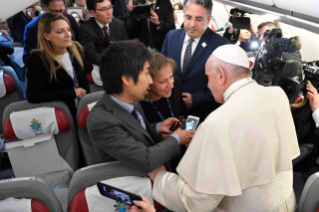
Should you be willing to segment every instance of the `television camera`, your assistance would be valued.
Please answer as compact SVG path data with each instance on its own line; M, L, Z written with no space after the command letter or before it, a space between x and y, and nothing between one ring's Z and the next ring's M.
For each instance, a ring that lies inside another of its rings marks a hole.
M267 30L262 41L252 70L254 79L260 84L266 86L280 86L285 92L289 100L290 104L293 104L300 94L301 91L305 97L306 93L306 84L310 82L319 91L319 61L301 63L300 61L284 61L282 58L282 52L294 53L300 50L302 45L301 41L299 37L283 38L281 29L272 29L271 31Z

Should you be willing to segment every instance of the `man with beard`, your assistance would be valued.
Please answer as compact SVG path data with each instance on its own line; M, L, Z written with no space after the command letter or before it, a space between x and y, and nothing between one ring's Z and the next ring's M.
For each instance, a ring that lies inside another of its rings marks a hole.
M184 3L184 28L170 31L167 35L162 49L162 53L167 56L174 59L177 64L175 74L180 78L182 83L183 99L189 109L189 114L198 116L202 122L209 113L213 111L218 105L215 101L210 90L207 87L208 79L205 73L205 64L208 58L217 47L228 44L228 41L224 38L220 36L207 27L211 18L212 4L212 0L186 0Z
M178 129L173 132L169 131L170 126L179 119L171 118L165 120L152 126L147 121L142 108L137 102L144 100L153 81L149 73L151 54L141 42L135 40L131 41L125 41L115 42L102 54L101 61L101 69L106 71L101 73L105 93L101 99L94 107L90 113L87 122L88 130L93 146L95 152L100 162L106 162L118 160L130 167L145 174L150 172L164 164L168 170L170 170L169 161L173 158L178 155L180 150L179 145L188 144L193 136L194 131L190 131ZM172 134L165 139L161 141L158 136L158 132L162 132Z

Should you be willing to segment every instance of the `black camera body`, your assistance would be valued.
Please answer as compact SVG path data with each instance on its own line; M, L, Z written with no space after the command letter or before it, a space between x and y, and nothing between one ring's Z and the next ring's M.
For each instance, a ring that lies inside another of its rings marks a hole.
M146 0L133 0L133 17L136 19L146 19L150 17L151 16L150 11L150 4L149 6L146 2Z
M250 28L250 18L243 16L247 13L246 11L235 8L234 8L230 10L230 14L232 15L236 12L241 14L237 17L233 18L230 15L229 22L232 23L234 29L245 29L249 30Z

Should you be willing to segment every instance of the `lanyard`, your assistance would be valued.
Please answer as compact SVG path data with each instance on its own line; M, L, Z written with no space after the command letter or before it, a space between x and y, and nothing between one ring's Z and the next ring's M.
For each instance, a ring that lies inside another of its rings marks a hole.
M74 66L71 55L69 54L70 59L72 66L73 70L73 74L74 78L73 79L74 87L77 88L78 88L77 83L77 79Z
M156 106L150 98L149 99L148 97L149 101L153 107L154 109L163 121L165 120L161 113L160 112L157 108ZM174 114L172 109L171 106L170 102L168 98L166 98L168 106L169 106L170 112L172 117L174 117Z

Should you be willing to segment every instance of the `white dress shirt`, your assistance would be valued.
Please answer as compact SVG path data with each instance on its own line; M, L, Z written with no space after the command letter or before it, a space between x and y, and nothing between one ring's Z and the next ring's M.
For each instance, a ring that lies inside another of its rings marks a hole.
M103 28L105 26L103 25L100 23L95 19L96 22L101 29L104 36L105 36ZM107 27L107 31L109 35L109 38L110 36L111 38L110 33L109 23L108 23L105 25Z
M181 55L181 61L180 66L182 71L183 69L183 63L185 51L188 44L188 41L190 38L185 31L185 35L182 48ZM192 56L198 44L201 37L194 39L194 42L192 44Z

